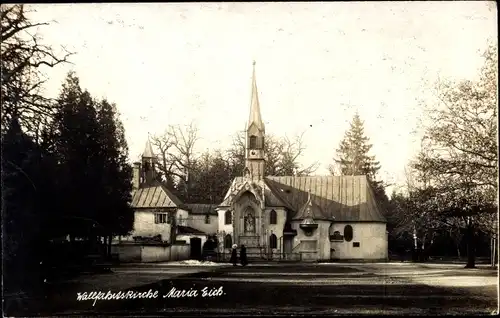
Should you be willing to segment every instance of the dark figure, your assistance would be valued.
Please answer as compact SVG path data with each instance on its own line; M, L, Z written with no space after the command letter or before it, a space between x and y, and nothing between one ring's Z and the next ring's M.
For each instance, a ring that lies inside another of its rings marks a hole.
M240 255L240 261L242 266L246 266L248 263L246 251L246 247L243 245L241 246Z
M233 266L237 266L237 252L236 247L233 246L233 248L231 254L230 262L233 263Z

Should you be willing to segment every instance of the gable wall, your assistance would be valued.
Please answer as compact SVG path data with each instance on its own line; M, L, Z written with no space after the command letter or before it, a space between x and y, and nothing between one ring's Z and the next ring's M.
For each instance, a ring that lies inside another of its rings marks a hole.
M172 224L164 223L155 224L155 213L151 211L147 210L138 210L134 212L134 228L133 232L131 236L154 236L159 234L162 235L162 240L166 241L170 241L171 225Z
M209 224L205 224L205 215L203 214L193 214L191 213L188 220L188 226L189 226L204 232L208 234L214 234L217 232L219 224L218 223L218 216L216 215L209 215Z
M335 249L333 256L334 258L343 259L367 259L378 260L387 259L388 255L388 243L385 223L374 223L370 222L356 223L342 223L334 223L330 230L330 235L335 231L339 231L341 235L344 235L344 229L347 224L351 225L353 229L353 239L349 242L345 241L337 242L331 242L331 247ZM352 246L354 242L359 242L361 246L357 247Z

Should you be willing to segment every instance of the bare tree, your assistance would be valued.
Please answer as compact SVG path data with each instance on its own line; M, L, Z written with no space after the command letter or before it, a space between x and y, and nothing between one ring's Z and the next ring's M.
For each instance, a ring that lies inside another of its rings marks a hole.
M41 38L36 32L39 27L48 25L48 23L35 23L29 20L25 14L29 13L22 4L6 5L1 4L1 96L2 94L1 121L3 130L12 117L16 116L24 128L31 134L43 124L43 118L52 114L52 100L42 95L42 90L46 79L43 72L43 68L51 68L66 62L73 53L69 52L63 47L64 52L61 57L57 56L51 47L41 43Z
M170 125L163 134L152 138L152 145L156 146L159 166L159 170L164 173L165 177L177 179L177 186L182 185L186 197L189 193L190 181L190 175L196 167L196 163L197 157L195 153L195 148L196 144L199 139L198 134L198 129L193 122L185 126L177 125Z
M309 175L315 172L319 166L318 162L305 166L299 163L300 158L304 155L306 148L303 141L304 132L291 139L287 137L280 138L270 134L267 134L264 147L265 147L266 175L280 176L291 175ZM246 145L245 140L246 136L244 132L240 132L233 137L233 145L227 150L228 156L232 163L236 173L235 175L241 175L243 171L245 159L245 149Z
M278 172L279 175L309 175L313 173L318 169L319 165L317 161L312 164L308 166L303 166L298 163L298 161L303 154L306 149L303 140L304 132L299 135L296 135L294 139L290 139L287 137L281 139L281 159L280 166Z
M164 180L168 186L173 186L176 173L173 169L174 167L174 163L170 155L170 152L173 151L173 141L167 130L165 133L160 135L151 137L151 144L156 148L155 154L157 158L157 168L160 173L160 177L164 179Z
M497 202L496 197L498 190L497 99L497 74L498 54L496 46L490 45L484 54L485 62L480 72L479 80L455 82L448 80L440 79L436 86L437 103L428 107L429 124L426 130L429 151L418 159L415 167L421 171L426 171L433 180L433 186L439 189L439 195L436 199L440 203L439 210L445 215L464 224L467 231L468 253L468 263L466 267L474 267L474 233L478 229L493 235L498 231L496 217Z

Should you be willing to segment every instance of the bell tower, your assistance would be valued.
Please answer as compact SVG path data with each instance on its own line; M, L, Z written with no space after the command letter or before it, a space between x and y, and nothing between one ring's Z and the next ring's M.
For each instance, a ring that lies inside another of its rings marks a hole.
M156 178L156 169L155 165L156 159L153 152L149 136L148 135L148 139L146 143L144 151L142 155L142 183L147 184L151 184Z
M252 85L250 111L249 118L246 128L246 144L244 176L251 179L260 180L264 178L265 164L265 153L264 149L265 129L261 116L256 80L255 69L255 60L253 64Z

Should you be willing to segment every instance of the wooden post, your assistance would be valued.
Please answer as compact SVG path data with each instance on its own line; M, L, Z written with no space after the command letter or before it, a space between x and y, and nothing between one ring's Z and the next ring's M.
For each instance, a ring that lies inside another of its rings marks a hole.
M495 267L496 263L496 239L494 235L491 239L491 266L494 267Z

